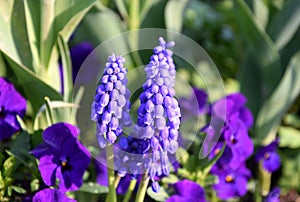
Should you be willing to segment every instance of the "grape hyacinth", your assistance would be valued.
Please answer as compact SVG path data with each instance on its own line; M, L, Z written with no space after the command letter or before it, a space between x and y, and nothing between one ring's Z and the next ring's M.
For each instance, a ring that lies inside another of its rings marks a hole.
M138 110L138 137L150 142L150 146L152 154L150 163L148 168L154 191L158 191L158 184L155 182L154 177L161 174L168 175L169 173L169 162L168 153L174 154L179 146L177 141L181 115L178 101L174 98L175 94L174 85L175 87L175 78L176 72L172 57L173 52L167 48L174 46L174 42L170 42L166 43L163 38L159 38L160 45L154 48L153 54L150 59L150 63L145 67L146 77L146 81L143 87L143 92L140 96L140 100L141 104Z
M123 66L125 60L123 57L112 54L112 55L108 57L108 61L105 69L95 93L94 101L92 105L91 119L97 123L97 137L99 145L103 149L106 145L107 141L110 143L114 143L119 135L122 133L123 126L131 126L131 121L129 113L130 107L129 96L130 98L130 93L126 86L128 82L126 77L127 71Z

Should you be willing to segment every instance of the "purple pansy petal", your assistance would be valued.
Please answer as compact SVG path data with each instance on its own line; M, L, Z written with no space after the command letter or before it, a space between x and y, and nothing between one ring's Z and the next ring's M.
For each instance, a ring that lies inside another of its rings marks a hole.
M41 144L37 146L31 151L29 152L37 158L41 158L42 156L47 155L48 151L50 148L50 146L49 145L45 143L41 143Z
M22 118L24 117L26 108L26 101L16 90L13 85L5 79L1 77L0 78L0 140L5 139L10 137L19 130L20 130L20 126L16 118L16 115L18 115Z
M54 155L45 155L40 158L39 169L41 171L41 175L45 184L49 186L53 186L55 185L55 181L56 171L58 167L58 165L54 163L53 164Z
M280 157L276 152L276 150L278 146L278 139L275 140L268 145L264 147L260 148L260 149L257 153L255 158L257 162L261 160L263 164L263 167L269 172L273 172L277 170L280 166L281 164Z
M177 195L174 195L170 197L165 201L168 202L187 202L187 199L181 196Z
M266 198L265 201L266 202L280 202L280 188L278 187L274 187L276 188L273 188Z
M62 192L56 189L53 189L49 188L40 191L35 194L32 201L35 202L49 202L47 201L56 202L76 202L76 200L69 198Z
M269 152L269 156L268 158L263 160L263 166L266 170L270 172L274 172L279 169L279 168L281 164L280 158L278 154L275 152Z
M77 138L80 131L78 128L70 124L66 123L58 123L56 124L51 126L46 129L43 134L43 138L45 142L46 143L52 147L58 149L62 149L62 145L65 140L71 137Z
M247 128L251 128L251 127L253 124L253 118L252 114L250 110L246 108L242 108L239 113L240 113L239 116L240 118L246 126Z
M177 194L187 199L193 198L198 199L199 202L201 201L205 201L205 196L203 188L198 184L192 181L188 180L185 179L185 180L180 181L174 184L174 189Z

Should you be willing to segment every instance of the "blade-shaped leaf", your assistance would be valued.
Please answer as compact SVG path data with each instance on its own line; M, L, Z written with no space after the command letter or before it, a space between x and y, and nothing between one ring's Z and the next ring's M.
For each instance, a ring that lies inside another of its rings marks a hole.
M253 68L252 64L247 64L242 68L250 68L246 70L242 70L242 74L245 72L253 71L253 74L257 75L257 78L260 79L261 84L260 89L263 89L261 96L263 102L272 92L276 86L279 82L282 75L282 68L280 62L279 54L271 40L265 32L261 30L254 19L254 17L250 10L247 6L244 1L240 0L235 0L235 9L234 9L239 26L245 38L246 43L249 50L248 61L253 60L256 65L256 68ZM241 80L241 88L246 89L248 84ZM242 78L248 77L246 75L242 75ZM256 79L251 82L257 82ZM254 101L249 99L250 103ZM247 92L243 92L248 96Z
M181 32L183 22L184 12L188 2L190 1L186 0L170 0L172 1L168 1L168 2L165 9L165 18L166 28L177 32Z
M30 102L33 108L34 114L37 112L40 107L44 102L44 97L47 96L52 99L55 100L62 100L62 96L59 93L35 76L32 72L22 65L17 63L11 58L7 55L6 54L6 58L9 64L9 66L15 74L18 80L20 85L22 86L25 93L26 97Z
M32 64L33 59L31 54L29 42L27 32L24 10L24 2L16 0L11 0L9 1L0 1L0 28L1 26L0 35L0 50L10 57L12 59L18 63L24 65L29 68L33 70L33 62Z
M268 32L275 43L277 48L280 49L284 47L290 40L298 29L299 29L300 21L300 5L299 0L288 0L290 1L286 1L283 7L276 15L273 19L269 27L268 28Z
M268 16L269 12L268 8L265 4L263 0L253 0L253 8L255 16L256 21L259 26L260 26L262 30L264 30L268 22Z
M262 107L258 115L255 127L256 134L259 141L264 141L264 143L268 143L274 139L280 123L283 117L286 112L290 107L299 94L300 92L300 67L299 69L300 63L300 52L299 52L293 56L280 83L272 95Z

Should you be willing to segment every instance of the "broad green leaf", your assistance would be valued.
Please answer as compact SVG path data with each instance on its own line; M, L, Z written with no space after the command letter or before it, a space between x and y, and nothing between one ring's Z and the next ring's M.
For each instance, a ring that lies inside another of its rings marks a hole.
M259 27L254 19L254 17L250 10L247 6L244 1L240 0L235 0L235 7L234 9L239 26L245 38L246 44L250 54L245 56L250 57L246 59L248 63L248 61L253 60L253 62L248 64L244 65L242 71L242 78L246 78L248 75L244 73L249 73L249 71L254 71L250 74L256 75L257 79L253 80L252 83L259 82L261 83L260 87L254 90L262 89L260 96L263 102L272 92L276 86L279 82L282 75L282 67L281 67L279 54L271 40L265 32ZM243 90L249 87L249 83L245 83L244 80L240 80L241 84L241 88L247 97L249 92L245 92ZM249 99L250 104L256 101ZM253 64L257 65L254 69ZM263 103L259 103L258 107L259 106Z
M78 191L87 192L89 193L96 194L108 193L108 187L104 186L100 186L99 184L92 182L87 182L89 183L84 183L80 188Z
M166 201L166 200L169 196L165 189L162 187L160 187L160 189L158 193L155 193L150 186L149 188L148 186L147 192L148 196L149 196L156 201Z
M300 148L300 131L292 127L285 127L281 126L278 131L280 140L279 142L279 146L282 147L286 147L294 149Z
M40 17L40 1L38 1L24 0L24 7L26 24L26 28L28 33L28 37L31 53L33 58L34 66L37 70L40 63L40 56L39 52L40 44L40 24L41 26Z
M11 146L9 151L15 156L22 160L23 161L25 161L28 156L28 152L30 149L30 137L28 133L24 131L17 135L16 138L11 142Z
M16 76L20 85L21 85L24 91L25 95L25 96L30 102L32 106L34 113L34 114L38 111L40 107L44 102L44 97L47 96L52 99L55 100L62 100L62 96L56 91L38 78L28 69L22 65L18 63L17 63L11 58L7 55L6 56L7 60L10 65L9 66Z
M145 15L144 16L141 23L141 28L165 28L164 16L165 8L166 5L168 1L166 0L153 0L153 2L151 8L149 9L148 10L147 14Z
M2 0L0 3L0 28L1 26L0 35L0 50L10 57L11 59L20 64L24 65L32 70L34 69L32 61L33 59L30 48L26 25L24 10L24 1L13 0L7 1Z
M275 43L276 47L279 49L283 48L290 40L298 29L299 29L300 21L300 5L299 0L288 0L290 1L285 1L285 3L282 9L276 14L268 28L268 32Z
M255 132L259 141L263 141L264 143L268 143L274 140L276 134L280 123L284 115L293 103L295 99L299 96L300 90L300 67L299 69L300 63L300 52L299 52L293 56L288 66L284 75L279 84L274 92L271 96L263 106L259 112L255 126Z
M186 0L171 0L166 4L165 13L165 18L166 28L173 31L180 32L181 32L182 26L183 24L184 12L188 2L190 1Z
M83 22L86 28L91 35L94 44L98 45L100 44L105 46L105 41L111 39L110 47L104 47L108 50L106 54L110 55L112 53L118 54L118 52L127 53L131 53L127 40L119 36L117 41L113 41L112 38L117 36L127 31L126 27L120 18L116 13L109 9L105 9L103 10L89 13L85 18ZM132 61L130 57L126 58L126 63L127 67L131 68L134 66ZM111 44L115 43L115 45Z
M257 23L263 31L265 29L268 22L268 16L269 12L268 8L264 2L263 0L253 0L253 7L255 18Z

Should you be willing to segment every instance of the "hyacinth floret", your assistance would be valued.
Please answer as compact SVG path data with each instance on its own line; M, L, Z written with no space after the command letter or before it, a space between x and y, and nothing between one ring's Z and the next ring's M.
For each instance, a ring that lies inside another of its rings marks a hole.
M162 174L167 175L169 174L169 163L168 154L173 154L177 151L178 145L177 141L181 115L178 102L174 97L176 92L174 88L176 72L172 57L173 53L167 48L174 46L175 42L170 42L166 43L163 38L159 38L160 45L154 48L153 52L154 52L150 59L150 63L145 67L146 77L146 81L143 87L143 92L140 96L140 100L141 104L138 110L138 137L144 139L149 140L152 154L151 161L149 164L149 174L151 179L156 185L152 187L157 187L157 185L154 181L154 176Z
M104 148L107 142L114 143L119 135L122 134L123 128L125 126L131 126L131 121L129 113L130 107L130 93L126 86L128 82L126 75L128 70L124 66L125 58L113 54L108 57L108 61L105 66L104 72L100 80L95 94L94 101L92 105L91 119L97 123L96 129L98 134L96 134L98 141L100 147Z

